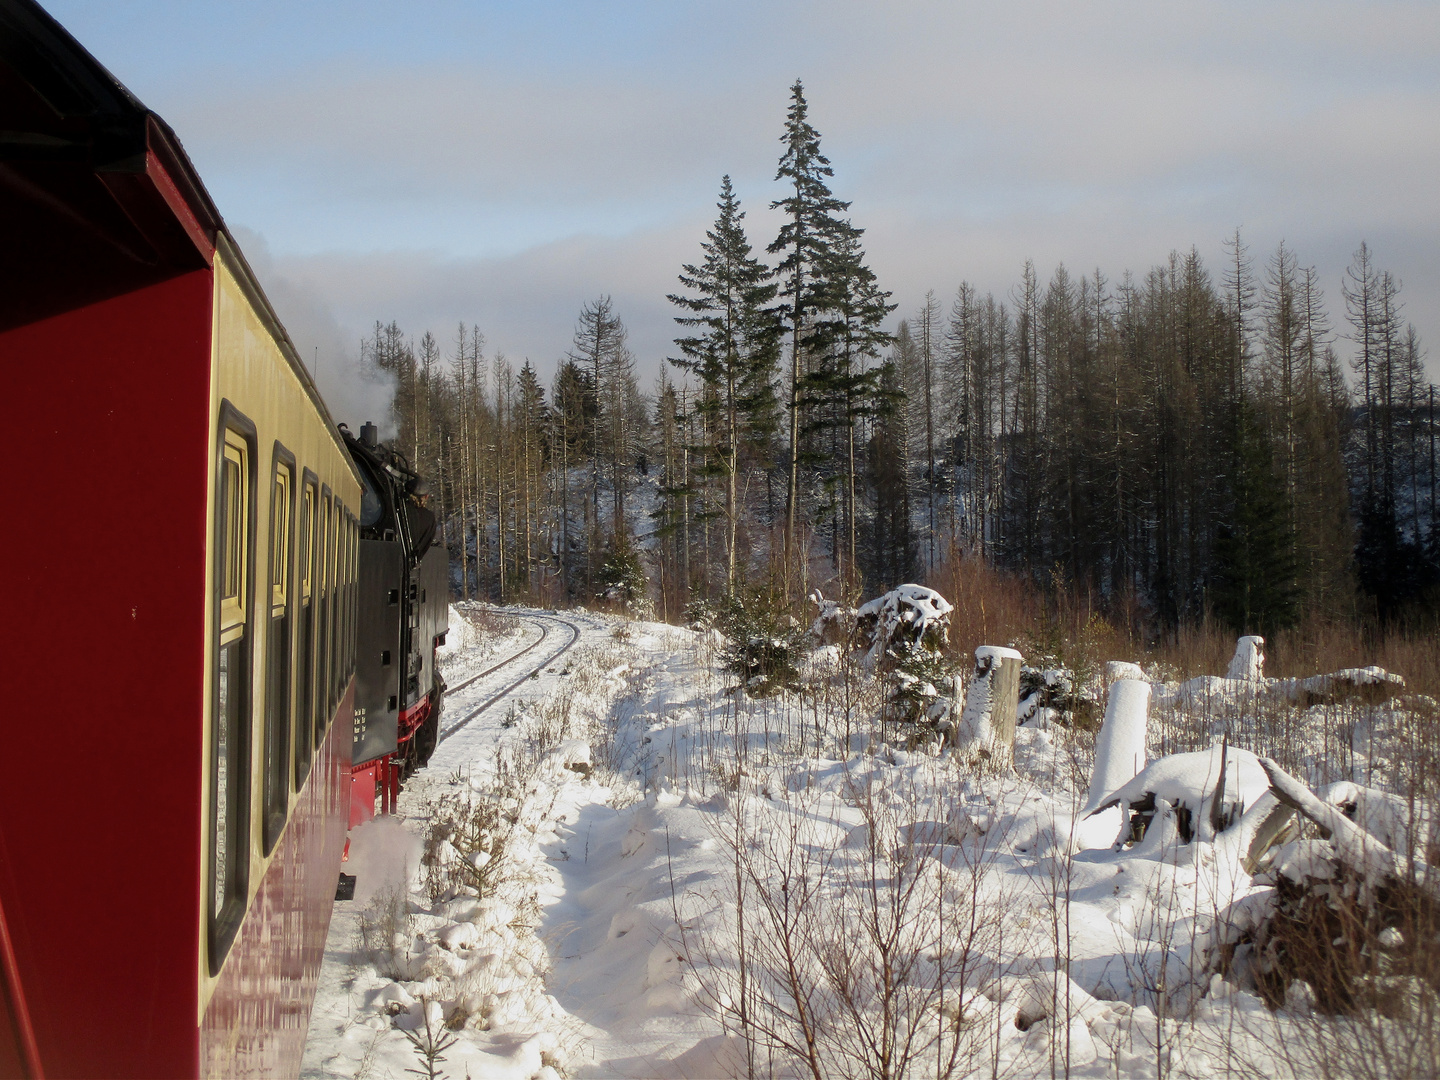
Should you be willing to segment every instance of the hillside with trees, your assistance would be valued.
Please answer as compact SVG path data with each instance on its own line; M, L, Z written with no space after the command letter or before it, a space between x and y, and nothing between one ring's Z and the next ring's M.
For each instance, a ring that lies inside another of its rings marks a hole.
M830 190L835 176L797 80L783 126L773 202L783 224L772 239L749 237L739 193L722 177L715 221L677 276L675 347L653 388L642 388L621 315L603 294L577 313L573 345L547 388L531 364L489 353L480 327L459 325L447 349L428 331L416 342L393 323L376 323L363 357L395 380L394 418L403 450L437 485L458 596L558 604L652 605L664 619L681 620L695 601L724 602L759 592L798 613L811 593L854 601L905 581L924 582L956 559L977 559L1050 590L1073 590L1166 627L1213 617L1240 631L1272 632L1312 616L1347 619L1422 613L1440 578L1440 534L1436 528L1436 388L1426 380L1422 343L1404 317L1400 284L1362 241L1336 296L1286 244L1257 256L1236 230L1220 267L1207 266L1192 246L1141 272L1041 271L1025 260L1010 292L996 297L962 281L949 298L931 292L893 323L898 304L871 271L850 203Z

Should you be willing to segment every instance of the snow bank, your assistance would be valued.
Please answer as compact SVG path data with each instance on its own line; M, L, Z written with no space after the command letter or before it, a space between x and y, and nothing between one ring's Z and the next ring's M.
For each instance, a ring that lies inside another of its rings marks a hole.
M455 605L451 604L448 609L448 627L445 644L436 648L436 658L443 664L476 647L480 642L482 636L480 632L459 610Z

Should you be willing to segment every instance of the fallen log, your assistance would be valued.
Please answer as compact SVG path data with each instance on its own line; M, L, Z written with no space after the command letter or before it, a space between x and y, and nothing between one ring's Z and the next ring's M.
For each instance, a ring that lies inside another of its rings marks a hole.
M1270 758L1261 757L1259 761L1271 783L1271 791L1279 801L1315 824L1329 842L1335 860L1342 866L1370 882L1377 883L1393 880L1412 881L1433 900L1440 901L1440 891L1433 875L1425 874L1426 868L1402 857L1353 821L1338 807L1321 800L1305 784L1289 774Z

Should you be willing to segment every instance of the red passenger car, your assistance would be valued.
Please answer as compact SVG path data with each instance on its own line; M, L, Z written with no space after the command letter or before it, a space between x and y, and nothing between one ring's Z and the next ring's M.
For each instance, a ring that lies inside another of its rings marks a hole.
M97 1076L293 1075L297 1072L337 880L349 806L361 478L295 351L175 135L31 0L0 0L0 348L7 454L0 653L9 693L3 729L7 763L0 794L0 1075Z

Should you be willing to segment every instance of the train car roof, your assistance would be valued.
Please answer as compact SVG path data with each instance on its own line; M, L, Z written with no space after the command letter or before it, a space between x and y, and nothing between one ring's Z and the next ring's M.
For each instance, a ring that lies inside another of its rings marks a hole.
M346 448L308 371L180 141L168 124L139 100L35 0L0 0L0 231L14 255L0 262L0 332L153 284L180 273L211 267L220 249L343 452Z

